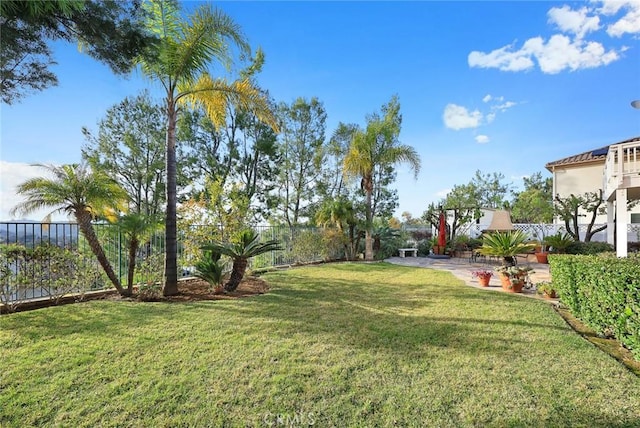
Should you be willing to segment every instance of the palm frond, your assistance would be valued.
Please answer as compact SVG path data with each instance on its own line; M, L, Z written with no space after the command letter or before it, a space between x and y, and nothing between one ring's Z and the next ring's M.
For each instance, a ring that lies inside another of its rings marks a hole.
M260 121L268 125L277 132L278 128L277 120L266 96L255 86L248 79L238 80L230 83L223 79L213 79L208 73L204 73L195 84L189 87L179 88L184 90L178 97L179 101L192 105L202 106L206 110L207 114L216 126L222 126L225 122L227 107L231 105L246 111L252 111Z

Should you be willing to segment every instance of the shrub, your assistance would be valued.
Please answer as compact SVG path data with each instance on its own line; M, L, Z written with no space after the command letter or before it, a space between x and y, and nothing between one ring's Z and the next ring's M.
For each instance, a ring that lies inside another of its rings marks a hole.
M417 245L418 255L421 256L425 256L429 255L432 248L432 244L431 240L427 239L428 240L419 241Z
M626 346L632 350L636 358L640 359L640 255L631 255L626 258L617 258L613 255L604 254L600 255L553 255L549 257L550 267L553 277L553 283L560 296L561 301L569 307L573 314L599 333L605 335L612 335Z
M211 289L216 289L214 288L222 285L225 263L221 261L221 254L213 251L203 251L202 257L195 265L195 276L206 281L209 285Z
M295 230L295 232L292 240L291 251L291 257L295 263L304 263L322 260L320 240L320 234L315 230Z
M606 242L581 242L573 241L566 249L566 253L571 254L585 254L583 255L596 254L614 251L614 247Z
M63 296L73 293L78 293L81 300L86 291L93 288L100 288L102 271L92 254L84 254L78 251L49 244L42 244L32 249L17 244L3 245L0 249L0 303L4 304L7 311L14 311L22 300L37 297L46 297L58 304Z
M136 264L136 274L139 283L148 284L160 283L163 279L164 275L164 254L160 253L153 254L146 257L141 261Z

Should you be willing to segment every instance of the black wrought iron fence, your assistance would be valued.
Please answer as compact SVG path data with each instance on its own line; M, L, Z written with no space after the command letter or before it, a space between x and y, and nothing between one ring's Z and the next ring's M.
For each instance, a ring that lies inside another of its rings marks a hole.
M59 299L62 295L110 288L111 284L102 271L86 240L80 232L77 223L0 222L0 303L9 304L20 301L42 298ZM341 237L317 227L257 226L253 229L258 233L261 241L274 239L280 242L283 250L263 254L252 259L250 267L254 269L338 259L344 257L344 242ZM137 251L134 280L136 284L158 282L162 280L164 260L164 232L160 231L146 237ZM129 267L127 241L119 226L111 224L93 224L108 259L121 282L125 284ZM200 256L199 247L213 239L210 233L212 226L198 225L189 225L180 229L178 240L178 253L179 275L188 276L193 275L195 263Z

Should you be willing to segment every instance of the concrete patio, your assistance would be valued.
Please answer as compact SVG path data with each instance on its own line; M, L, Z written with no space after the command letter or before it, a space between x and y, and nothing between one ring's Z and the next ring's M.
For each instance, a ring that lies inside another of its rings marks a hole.
M492 270L495 266L494 264L475 262L470 262L468 258L463 258L455 257L447 259L435 259L427 257L391 257L384 261L394 264L408 266L436 269L449 271L455 276L462 280L468 285L483 290L505 292L502 288L499 277L495 274L491 279L489 287L484 287L480 286L477 279L472 276L473 271L479 269L487 269ZM530 267L534 270L530 277L533 284L543 281L550 281L551 277L548 264L543 264L532 262L518 263ZM553 302L558 299L545 299L539 295L532 289L524 289L522 293L516 293L524 296L546 300Z

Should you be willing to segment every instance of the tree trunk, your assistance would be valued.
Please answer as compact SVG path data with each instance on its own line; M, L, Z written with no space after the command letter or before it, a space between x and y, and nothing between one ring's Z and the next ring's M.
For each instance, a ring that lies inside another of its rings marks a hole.
M176 149L176 130L177 112L175 102L172 98L167 98L167 112L168 120L166 138L166 172L167 176L166 193L165 244L165 282L163 292L164 297L178 294L177 271L177 217L176 213L177 205L177 184L176 180L177 174Z
M503 266L508 267L515 266L516 264L515 258L512 256L507 256L503 257Z
M75 216L81 231L88 243L92 251L103 269L114 286L121 295L126 295L125 291L122 287L118 278L115 274L112 267L105 254L91 223L91 215L85 211L79 212L75 211Z
M237 289L241 281L244 276L248 263L248 259L242 257L234 259L232 270L229 281L225 285L225 291L231 292Z
M128 266L127 283L127 295L131 296L133 292L133 284L135 269L136 260L136 256L139 245L138 239L133 238L129 244Z
M365 260L369 261L373 261L373 237L372 239L373 231L373 215L371 207L372 197L372 190L365 189L366 193L366 222L365 245Z

